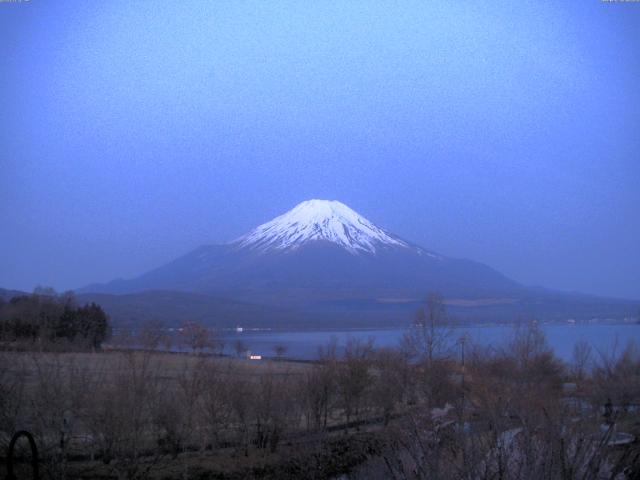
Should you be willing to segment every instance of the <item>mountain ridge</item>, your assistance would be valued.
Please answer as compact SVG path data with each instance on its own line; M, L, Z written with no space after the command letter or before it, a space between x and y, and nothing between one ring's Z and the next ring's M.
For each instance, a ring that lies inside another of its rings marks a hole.
M591 300L580 299L574 295L551 294L526 287L484 264L470 260L450 258L425 249L379 227L341 202L315 199L299 203L294 208L251 230L246 234L225 244L201 246L174 260L133 278L116 280L103 284L92 284L77 291L82 294L138 294L153 290L175 291L224 298L234 302L246 302L272 308L282 308L300 313L300 320L313 317L314 321L327 322L332 315L341 316L345 322L354 322L357 315L366 322L366 315L396 321L399 315L409 316L408 306L416 304L430 291L438 291L447 299L457 299L455 307L462 312L469 312L469 305L484 312L495 311L501 314L528 315L545 310L545 301L564 315L571 312L570 302L593 305ZM404 308L392 302L397 298L408 299Z

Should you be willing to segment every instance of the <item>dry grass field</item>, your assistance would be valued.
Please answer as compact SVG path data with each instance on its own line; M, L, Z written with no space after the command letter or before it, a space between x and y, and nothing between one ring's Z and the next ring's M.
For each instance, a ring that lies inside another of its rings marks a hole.
M354 341L339 358L330 350L316 362L264 360L257 361L205 355L134 350L111 350L95 352L0 352L0 462L4 463L11 433L27 429L36 439L44 479L98 478L111 479L334 479L346 474L351 480L378 479L410 480L444 478L457 480L502 478L597 479L638 479L640 460L640 355L632 344L618 358L602 359L589 369L564 365L553 357L538 329L521 330L508 350L496 355L470 347L464 367L452 359L431 357L428 350L413 359L403 350L373 350L370 345ZM21 441L18 456L23 474L28 475L26 444Z

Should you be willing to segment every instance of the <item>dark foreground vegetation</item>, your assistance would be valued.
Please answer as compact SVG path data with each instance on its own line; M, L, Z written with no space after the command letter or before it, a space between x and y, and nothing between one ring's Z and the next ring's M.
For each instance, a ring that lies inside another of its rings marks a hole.
M578 344L571 367L556 359L535 323L515 329L509 346L500 351L481 349L460 338L455 351L448 351L442 303L433 296L418 316L403 345L393 350L375 350L372 343L352 340L339 357L335 344L328 344L314 363L267 360L254 362L211 355L162 353L155 351L112 350L87 352L0 352L0 451L4 457L12 432L25 429L33 433L39 448L42 477L54 479L91 478L136 479L400 479L640 479L640 353L632 342L622 352L606 354L591 351L587 344ZM25 461L28 455L21 441L18 454ZM23 464L20 471L28 478L28 468Z
M33 294L15 296L7 302L0 298L0 344L14 349L53 348L66 350L73 349L97 349L110 334L110 329L107 316L101 307L94 303L78 306L73 293L58 295L53 290L38 288Z

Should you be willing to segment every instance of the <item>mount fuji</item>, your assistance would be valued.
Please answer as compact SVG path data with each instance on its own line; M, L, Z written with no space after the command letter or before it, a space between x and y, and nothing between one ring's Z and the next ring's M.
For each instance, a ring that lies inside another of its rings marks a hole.
M87 286L78 292L109 306L111 302L119 312L135 299L138 311L142 308L138 297L145 295L147 309L153 305L151 292L177 292L171 298L181 298L185 307L171 310L189 316L194 294L202 307L202 298L215 298L217 307L210 313L213 317L221 302L235 302L224 314L228 322L238 321L232 317L245 309L241 305L251 305L252 315L262 310L264 317L285 318L288 311L291 318L320 320L329 318L362 323L370 320L377 323L391 319L414 308L429 291L439 291L452 307L469 311L469 306L495 315L502 311L520 314L541 311L538 305L554 303L562 306L554 310L566 313L567 295L525 287L483 264L469 260L449 258L416 245L381 228L341 202L314 199L302 202L289 211L255 228L244 235L226 244L202 246L169 263L135 278Z
M119 294L161 289L205 293L234 294L236 298L264 300L276 295L281 302L283 297L299 298L305 301L313 299L396 297L421 296L429 290L437 290L445 294L475 298L517 291L520 286L491 268L476 262L448 258L417 246L379 227L341 202L315 199L302 202L289 211L255 228L246 234L226 244L203 246L163 266L130 280L118 280L105 284L86 287L84 291Z
M241 248L247 248L259 251L294 250L302 247L310 242L321 241L331 242L354 254L361 253L376 254L376 249L403 247L410 248L409 244L383 230L339 201L315 200L304 201L284 214L260 226L233 242Z

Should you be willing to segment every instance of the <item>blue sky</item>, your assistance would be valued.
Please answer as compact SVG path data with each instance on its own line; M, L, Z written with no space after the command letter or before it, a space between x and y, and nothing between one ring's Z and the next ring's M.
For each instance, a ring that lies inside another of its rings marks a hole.
M443 254L479 260L526 284L612 296L640 298L640 3L587 1L451 2L160 2L52 2L0 3L0 287L30 289L39 283L64 289L141 273L203 244L225 242L309 198L338 199L396 234Z

